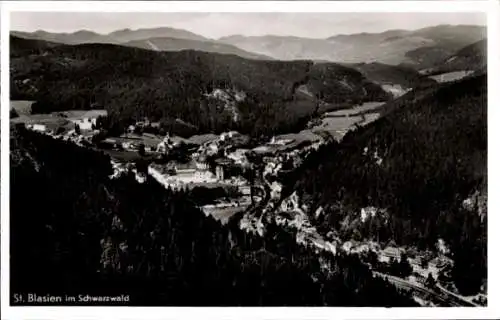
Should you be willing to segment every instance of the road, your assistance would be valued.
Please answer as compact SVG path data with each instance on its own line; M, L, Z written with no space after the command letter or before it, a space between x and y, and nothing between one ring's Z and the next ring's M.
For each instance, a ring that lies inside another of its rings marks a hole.
M447 306L457 306L480 307L477 304L470 302L447 290L443 288L438 284L436 287L436 290L432 290L420 284L411 282L402 278L382 273L376 271L372 271L374 275L376 275L383 278L387 278L387 280L399 288L405 289L409 289L413 290L418 293L431 297Z

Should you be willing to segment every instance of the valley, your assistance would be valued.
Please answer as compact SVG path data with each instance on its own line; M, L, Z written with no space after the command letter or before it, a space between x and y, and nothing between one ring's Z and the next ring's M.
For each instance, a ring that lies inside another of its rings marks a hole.
M318 39L274 35L252 36L228 35L217 40L170 27L117 30L106 34L86 30L70 33L10 31L10 104L11 218L12 228L11 251L12 287L21 292L84 292L113 295L130 294L132 306L366 306L370 307L457 306L485 306L487 302L487 82L484 27L440 25L418 29L339 35Z

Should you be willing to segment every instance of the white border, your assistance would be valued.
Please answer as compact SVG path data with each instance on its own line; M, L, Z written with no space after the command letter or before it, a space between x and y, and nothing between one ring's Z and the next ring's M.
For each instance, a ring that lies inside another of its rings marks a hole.
M168 2L84 1L21 1L0 3L2 9L1 22L1 151L1 280L1 301L2 319L72 319L76 318L131 319L162 319L179 318L206 319L223 319L236 318L253 320L257 318L273 319L340 318L363 319L445 319L500 318L498 302L500 298L498 274L492 270L499 270L498 251L493 248L493 244L498 243L499 232L494 228L499 226L496 208L500 208L499 185L499 168L494 166L500 163L499 154L494 144L495 137L500 137L498 121L500 96L499 88L500 54L498 43L500 26L498 22L499 14L499 6L496 0L485 1L355 1L337 2L315 1L274 1L270 2L250 1L227 2L223 1L184 2L176 1ZM148 12L319 12L486 12L488 16L488 148L488 203L489 207L488 228L489 245L488 250L488 292L489 308L482 308L308 308L222 308L151 308L137 307L133 308L107 307L9 307L9 212L9 101L9 52L8 48L9 36L9 15L10 11L123 12L135 11Z

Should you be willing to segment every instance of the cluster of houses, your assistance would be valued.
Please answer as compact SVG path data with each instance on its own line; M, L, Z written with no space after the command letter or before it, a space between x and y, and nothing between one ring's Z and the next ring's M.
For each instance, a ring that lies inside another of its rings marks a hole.
M453 260L441 253L436 254L429 251L421 252L412 248L403 248L390 244L383 248L379 243L372 241L359 242L355 241L348 241L343 243L342 248L345 252L352 253L363 254L372 251L376 253L378 257L378 261L385 263L390 263L391 260L400 261L403 254L407 256L408 261L412 268L413 272L410 280L422 283L425 282L429 274L431 274L435 280L441 275L441 279L446 278L453 264Z
M183 163L172 161L163 165L151 165L149 169L152 176L157 177L159 181L167 187L175 189L190 188L201 186L209 187L214 186L230 186L237 187L240 192L244 195L250 195L250 186L246 180L239 176L232 176L228 174L232 166L247 167L249 164L246 154L247 150L243 149L237 149L232 152L227 152L233 138L239 135L237 132L228 132L222 134L215 139L207 141L201 144L198 149L190 154L190 161ZM172 141L171 137L167 134L164 139L157 147L156 152L164 152L175 147L179 142ZM206 158L219 154L223 150L223 155L214 161L215 165L212 172Z

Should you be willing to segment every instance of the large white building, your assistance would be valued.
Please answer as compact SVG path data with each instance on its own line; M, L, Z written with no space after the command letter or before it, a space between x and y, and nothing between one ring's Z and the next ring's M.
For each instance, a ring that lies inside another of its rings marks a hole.
M45 132L47 128L46 129L46 125L42 124L35 124L32 126L32 130L41 132Z
M75 125L79 126L80 130L92 130L92 126L95 126L96 124L97 118L82 118L84 119L79 119L71 120Z

